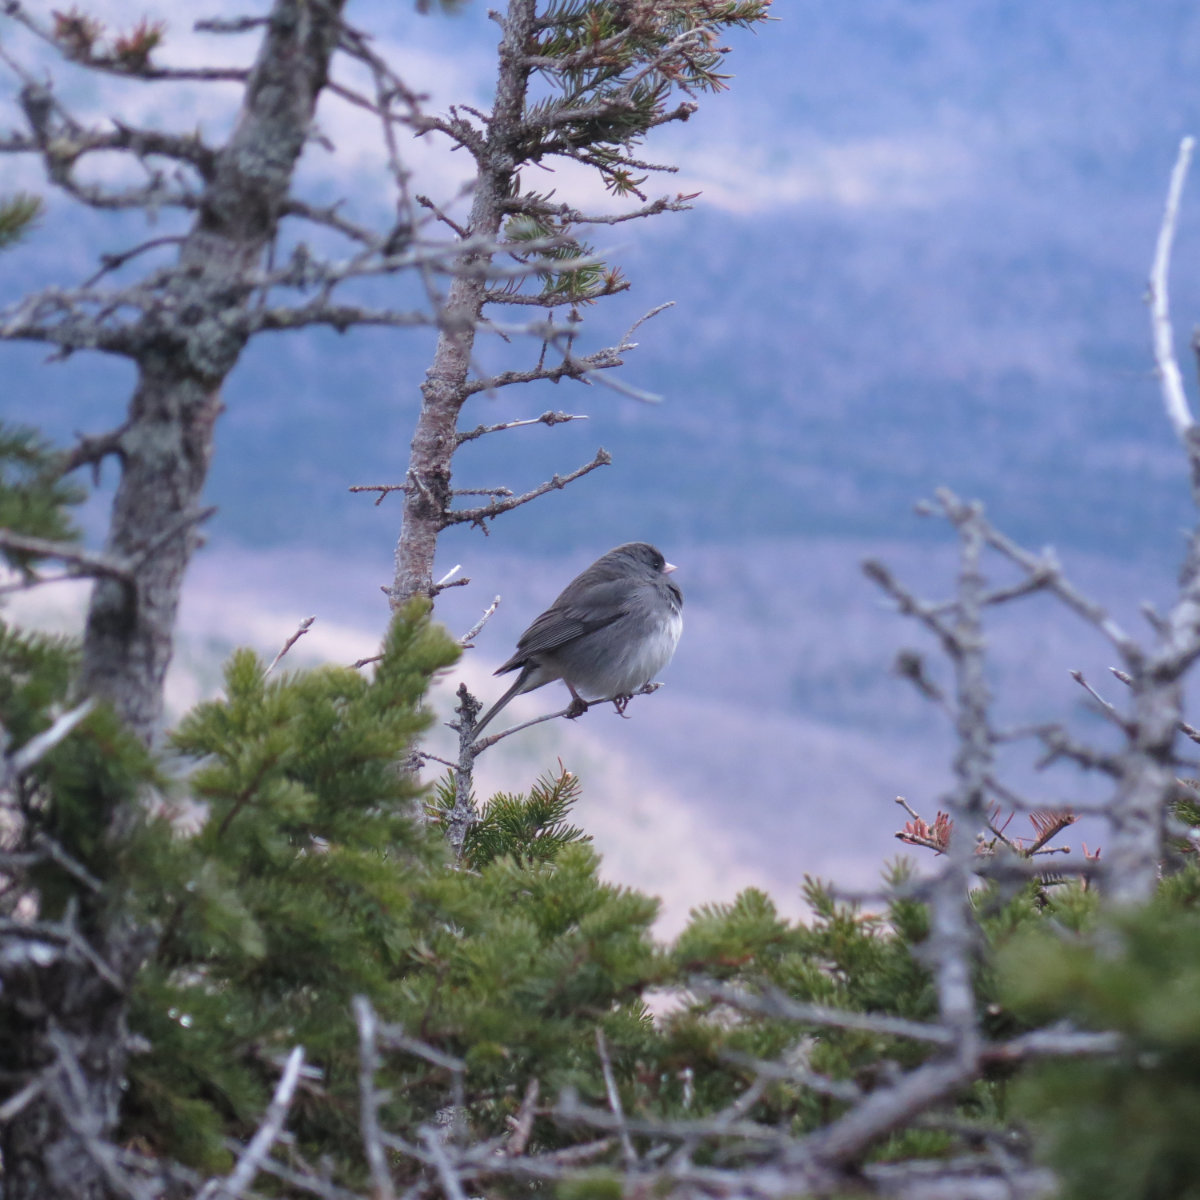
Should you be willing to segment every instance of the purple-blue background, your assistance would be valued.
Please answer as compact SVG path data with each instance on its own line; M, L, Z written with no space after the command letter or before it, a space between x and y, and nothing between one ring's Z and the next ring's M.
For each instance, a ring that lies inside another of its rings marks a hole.
M661 300L678 304L641 329L624 378L665 398L653 407L599 388L545 386L474 401L464 425L564 408L592 418L566 427L520 429L466 447L456 482L524 489L608 447L615 465L500 521L490 537L452 530L442 547L445 567L461 562L473 585L448 594L443 616L460 631L499 592L505 603L480 640L471 679L490 697L486 666L506 658L513 638L577 569L620 540L654 539L680 567L688 624L664 691L631 707L629 722L594 713L577 728L528 735L488 777L516 786L560 755L586 777L583 823L595 830L616 875L666 893L674 910L756 880L792 903L803 870L869 883L892 846L898 792L931 816L949 774L945 721L887 675L891 656L915 635L881 606L857 563L878 554L920 587L937 591L954 569L947 530L912 516L912 502L942 483L984 500L997 523L1035 548L1052 542L1071 571L1133 626L1139 601L1167 598L1190 514L1185 477L1154 379L1142 292L1179 137L1200 127L1200 12L1181 0L1043 6L1000 0L870 0L858 5L781 0L769 27L732 38L732 87L646 152L682 167L656 190L704 191L692 213L602 229L594 239L635 283L631 292L586 314L583 349L604 343ZM348 485L400 480L431 340L429 333L275 334L257 340L229 381L208 497L221 508L190 584L181 664L205 689L227 644L247 639L272 652L302 614L367 645L381 627L399 504L349 495ZM1040 601L1000 622L995 684L1013 719L1072 713L1094 732L1067 669L1080 666L1119 701L1103 675L1111 656L1093 635ZM390 2L350 6L438 109L455 100L487 103L496 30L478 3L453 16L420 17ZM81 358L47 368L42 348L3 346L0 414L38 421L60 439L118 421L133 377L125 364ZM78 211L55 197L39 234L3 260L3 295L84 278L97 251L125 246L141 229ZM309 156L306 185L369 216L389 203L371 128L331 101L320 118L342 152ZM234 91L177 88L169 104L145 87L120 92L136 118L220 132ZM1200 201L1187 200L1174 262L1173 299L1182 344L1200 310ZM165 9L171 28L164 60L247 59L253 39L196 39ZM460 162L414 146L417 188L452 197ZM63 93L99 119L109 95L67 69ZM6 48L39 64L49 60L0 17ZM1070 775L1043 785L1055 799L1079 794ZM4 187L38 183L9 159ZM11 80L0 93L6 125L17 121ZM529 713L559 701L550 689L529 699ZM320 652L337 659L344 646L332 634ZM545 181L576 196L579 179Z

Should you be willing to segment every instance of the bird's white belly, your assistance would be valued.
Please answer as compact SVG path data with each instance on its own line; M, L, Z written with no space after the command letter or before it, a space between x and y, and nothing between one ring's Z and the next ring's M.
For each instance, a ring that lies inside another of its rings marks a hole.
M652 636L642 638L615 654L610 654L587 664L585 668L572 672L570 681L586 700L602 700L633 693L652 680L671 660L682 632L682 616L678 613L672 613L658 625Z

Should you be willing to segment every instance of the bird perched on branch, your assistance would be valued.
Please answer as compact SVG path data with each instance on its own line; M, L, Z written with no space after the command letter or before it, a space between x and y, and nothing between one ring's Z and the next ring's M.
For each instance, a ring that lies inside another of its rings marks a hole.
M675 569L654 546L639 541L612 549L578 575L520 637L515 654L494 673L520 672L512 686L482 717L475 728L475 737L516 696L561 679L574 697L567 716L579 716L594 702L613 701L621 714L632 695L648 684L672 660L682 629L682 592L669 576Z

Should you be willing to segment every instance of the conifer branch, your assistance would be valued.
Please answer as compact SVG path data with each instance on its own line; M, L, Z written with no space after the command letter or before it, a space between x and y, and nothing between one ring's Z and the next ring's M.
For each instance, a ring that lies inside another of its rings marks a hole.
M17 242L33 228L42 211L41 198L25 193L16 194L0 200L0 250L6 249Z

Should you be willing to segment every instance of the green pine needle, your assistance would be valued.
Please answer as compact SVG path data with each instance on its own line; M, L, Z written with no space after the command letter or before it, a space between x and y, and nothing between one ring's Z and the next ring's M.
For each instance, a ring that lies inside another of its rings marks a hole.
M13 245L32 230L43 210L43 204L39 197L27 193L19 192L14 195L0 200L0 251Z

